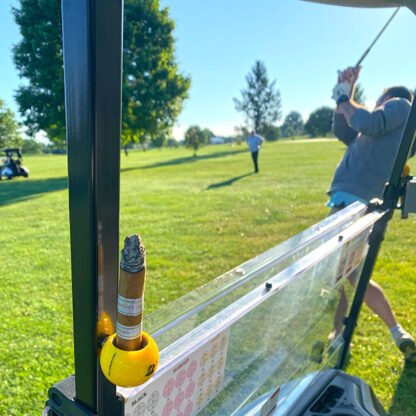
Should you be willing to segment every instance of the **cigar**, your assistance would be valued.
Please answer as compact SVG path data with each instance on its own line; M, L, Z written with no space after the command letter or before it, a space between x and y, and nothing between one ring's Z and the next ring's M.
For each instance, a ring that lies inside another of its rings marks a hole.
M121 253L120 270L118 293L117 318L115 344L117 348L128 351L137 350L142 349L142 331L143 309L143 300L146 272L145 248L139 235L135 234L127 237L124 242L124 247Z

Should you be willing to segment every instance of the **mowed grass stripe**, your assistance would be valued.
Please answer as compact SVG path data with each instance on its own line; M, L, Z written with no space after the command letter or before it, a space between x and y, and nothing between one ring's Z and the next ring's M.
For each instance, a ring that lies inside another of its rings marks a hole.
M344 146L336 141L311 142L284 141L265 144L259 156L260 173L254 176L250 154L244 146L219 145L202 148L194 159L191 151L183 148L133 152L129 156L121 155L121 192L120 245L125 235L137 232L141 234L147 249L148 273L145 307L148 313L171 301L323 219L327 214L326 195L333 173L344 151ZM0 415L27 415L40 414L50 386L73 373L72 311L66 156L34 156L23 159L31 172L29 180L19 179L0 182L0 212L1 218L0 251L1 278L0 283L0 321L4 346L0 351ZM416 371L414 366L404 365L386 330L377 317L364 308L355 337L348 372L362 377L371 384L386 407L399 416L415 415ZM416 294L415 270L416 230L414 217L402 222L397 214L389 227L374 276L384 287L402 324L416 335L415 314Z

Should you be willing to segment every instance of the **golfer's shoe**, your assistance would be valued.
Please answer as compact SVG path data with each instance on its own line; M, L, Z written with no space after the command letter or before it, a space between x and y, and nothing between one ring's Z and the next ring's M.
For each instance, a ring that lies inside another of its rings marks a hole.
M392 334L395 342L397 346L403 354L406 361L409 362L416 362L416 345L413 337L402 328L400 327Z

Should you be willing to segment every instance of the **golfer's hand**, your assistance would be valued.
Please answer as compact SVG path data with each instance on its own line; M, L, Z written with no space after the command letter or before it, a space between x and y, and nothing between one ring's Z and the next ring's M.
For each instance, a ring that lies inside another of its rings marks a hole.
M350 97L352 88L352 84L346 81L342 81L342 82L337 83L333 89L332 94L332 100L333 98L335 102L338 102L338 99L344 96Z
M362 67L360 66L356 68L350 66L343 71L338 71L338 83L341 83L346 82L350 84L351 84L351 88L349 96L351 98L353 98L355 87L356 82L358 78L360 71Z
M343 71L338 71L338 83L345 82L347 82L353 84L357 81L359 74L360 71L362 67L361 66L356 69L353 67L349 67Z

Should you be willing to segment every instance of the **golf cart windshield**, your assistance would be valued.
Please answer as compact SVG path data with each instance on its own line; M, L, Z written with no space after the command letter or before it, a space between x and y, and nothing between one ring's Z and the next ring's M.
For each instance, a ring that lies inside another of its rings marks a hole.
M292 238L148 316L144 323L146 330L153 335L161 351L158 371L148 383L133 389L117 388L126 399L125 414L136 414L150 397L154 397L157 412L188 399L189 414L212 415L257 414L266 403L271 392L283 386L278 403L279 414L283 414L324 369L333 368L337 363L343 343L342 337L330 337L334 326L342 287L347 298L351 300L355 290L346 278L361 268L366 254L368 238L374 223L385 214L377 211L368 214L365 205L357 203ZM244 413L246 407L252 409L250 413Z

